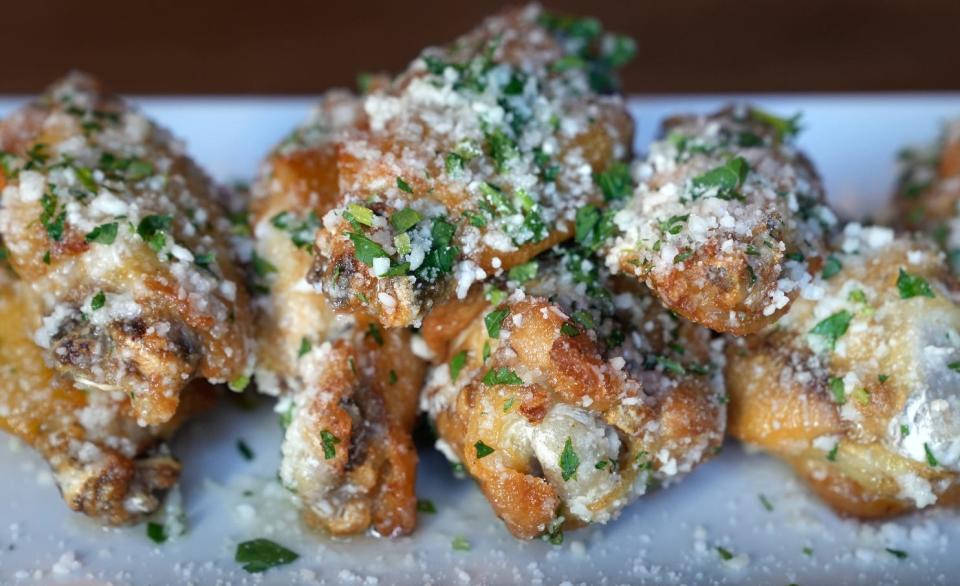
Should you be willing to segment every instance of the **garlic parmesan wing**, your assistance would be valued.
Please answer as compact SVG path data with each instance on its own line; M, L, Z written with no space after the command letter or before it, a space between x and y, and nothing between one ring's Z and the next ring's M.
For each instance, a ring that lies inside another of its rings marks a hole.
M163 494L177 482L181 466L169 453L164 442L186 417L212 404L212 388L197 380L186 389L176 417L160 426L140 427L126 394L119 392L86 392L78 389L47 366L41 351L32 341L32 332L38 327L40 319L38 298L28 284L12 280L6 273L0 272L0 374L0 429L16 436L35 449L47 460L64 499L71 509L85 514L104 524L124 524L136 521L159 508Z
M652 144L648 158L637 167L639 186L628 204L612 218L620 233L609 248L607 263L611 269L642 279L670 310L716 331L743 335L757 331L783 314L823 255L824 236L837 221L825 204L821 184L810 162L790 142L797 130L796 119L783 119L754 108L732 107L709 116L678 117L665 122L662 139Z
M322 217L339 202L335 138L342 132L357 125L362 116L359 98L346 92L335 91L326 95L305 124L298 128L273 151L263 165L251 189L250 214L253 236L253 252L250 261L257 314L257 355L256 378L259 391L275 395L296 391L303 386L300 373L301 356L313 347L351 332L357 321L349 314L338 315L306 279L313 261L313 242Z
M333 308L368 312L386 328L418 323L435 301L464 297L472 284L517 265L573 235L576 209L587 203L621 195L630 179L623 160L629 156L633 125L620 96L607 95L615 86L613 71L629 59L634 49L631 40L602 34L596 21L555 18L533 6L490 17L481 26L447 47L428 49L388 86L366 96L362 105L368 119L362 128L341 140L337 148L341 206L326 215L317 239L318 254L312 279L321 285Z
M363 120L358 97L334 91L324 98L308 121L279 146L267 159L252 190L251 213L254 240L251 263L256 294L258 353L256 376L259 391L281 397L279 408L286 424L280 473L283 484L296 494L308 523L340 536L371 530L389 537L412 533L416 523L415 479L417 458L411 436L417 413L417 403L425 372L424 362L411 353L409 332L399 329L384 331L349 314L335 314L323 296L305 281L312 262L312 246L320 218L338 202L335 138Z
M32 335L47 361L78 388L101 392L129 394L137 420L147 425L169 421L176 412L181 392L194 378L218 382L246 380L251 366L251 324L247 298L227 244L228 223L211 180L183 153L183 147L166 132L118 99L104 94L93 79L74 73L53 86L45 95L0 122L0 149L2 156L0 230L9 252L9 263L39 304L43 322Z
M728 348L727 384L730 395L730 432L736 437L786 459L825 501L842 513L871 519L938 504L954 505L960 502L960 391L960 308L957 304L958 288L940 254L924 244L894 238L891 229L849 224L832 259L835 267L807 287L777 324Z
M448 341L443 363L432 369L421 403L436 423L439 449L459 463L477 480L497 515L517 538L558 538L562 530L611 520L628 504L655 485L672 483L716 452L722 440L726 418L721 375L722 355L707 330L678 319L663 309L637 283L613 281L596 269L595 261L571 250L556 258L542 257L515 279L531 278L511 294L491 288L485 295L476 291L462 308L469 321ZM443 331L432 324L434 313L424 323L425 336ZM431 347L443 347L443 341L433 338ZM445 307L444 319L457 312Z
M955 120L944 126L942 135L938 143L928 148L903 149L900 156L900 178L894 203L895 223L901 229L921 231L931 237L947 252L951 267L956 271L960 266L960 120Z
M283 441L280 477L285 486L296 494L303 506L307 522L337 535L349 535L370 529L380 536L393 537L411 533L416 526L416 496L415 489L417 456L411 435L417 416L417 403L425 373L424 363L410 353L410 335L407 330L394 329L322 343L301 358L304 387L283 402L289 422Z

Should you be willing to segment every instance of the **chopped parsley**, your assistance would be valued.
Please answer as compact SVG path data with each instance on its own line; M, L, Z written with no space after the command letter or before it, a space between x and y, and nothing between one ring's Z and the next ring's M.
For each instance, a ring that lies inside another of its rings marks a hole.
M836 461L839 448L839 442L837 442L828 453L826 457L828 461L834 462Z
M708 171L694 178L691 184L692 195L695 199L709 193L718 198L727 200L734 199L743 200L743 196L738 192L751 168L743 157L736 157L722 165Z
M456 551L470 551L471 547L469 540L462 536L455 536L452 541L452 548Z
M561 325L560 330L561 334L572 337L576 336L580 334L580 330L573 324L569 322L565 322Z
M661 232L668 234L675 235L679 234L682 231L684 223L689 219L689 214L683 215L674 215L664 220L658 222Z
M567 437L562 451L560 455L559 464L561 471L561 476L565 482L575 477L580 464L580 460L577 454L574 450L571 437Z
M166 233L170 230L172 222L172 216L168 215L149 215L141 219L137 227L137 233L148 245L154 252L159 252L166 244Z
M254 453L250 447L246 443L243 439L238 439L236 445L238 451L245 460L250 461L254 459Z
M910 432L910 430L909 426L905 424L901 424L900 427L900 431L901 437L905 437L909 436Z
M798 113L788 118L780 117L753 107L750 111L750 117L757 121L773 128L776 133L778 142L783 142L784 140L794 136L801 130L799 123L802 113Z
M396 186L402 191L413 194L413 190L411 186L401 177L397 176L396 179Z
M842 263L838 258L832 255L829 255L826 260L822 269L821 276L825 279L829 279L839 273L842 269Z
M515 397L511 397L506 401L505 401L502 409L504 413L508 413L510 411L513 406L515 402Z
M341 440L336 436L327 430L322 430L320 436L321 434L322 447L325 460L329 460L336 457L336 445L340 444Z
M425 513L433 514L437 513L437 509L432 501L427 499L418 499L416 507L417 511Z
M825 341L829 346L831 350L835 348L837 340L845 334L854 315L849 311L844 309L833 314L818 323L809 333L823 337Z
M537 261L530 261L526 263L512 267L508 272L508 276L509 280L521 283L531 280L537 276L539 266Z
M476 453L476 457L478 460L490 455L490 454L494 453L495 449L485 444L482 440L478 440L474 445Z
M146 528L146 536L152 541L157 544L165 543L168 539L168 535L163 524L155 522L148 522Z
M490 369L481 380L486 386L506 385L514 386L523 384L523 380L514 372L508 368L504 367Z
M85 237L85 241L88 242L109 245L115 241L118 231L118 224L115 222L110 222L94 227Z
M395 385L398 381L398 376L395 370L391 369L388 373L388 381L390 385Z
M836 377L831 377L829 380L829 386L835 402L840 405L846 404L846 397L843 379Z
M907 299L919 296L934 298L935 296L927 281L922 276L909 274L900 267L897 282L899 293L901 299Z
M241 375L233 379L228 382L228 387L231 391L236 392L241 392L249 385L250 381L250 377L247 375Z
M891 548L885 548L886 551L895 557L899 559L904 559L908 557L908 553L902 550L895 549Z
M486 134L485 141L489 156L493 159L498 173L503 173L508 167L510 161L518 156L518 150L516 145L513 140L509 137L500 129L495 129L494 131Z
M770 500L761 492L758 496L760 502L765 510L772 512L774 508Z
M728 561L734 558L734 554L727 549L721 546L717 546L716 549L719 555L723 561Z
M368 329L366 336L372 338L377 345L382 347L384 344L384 340L380 331L379 327L374 323L370 323Z
M498 339L501 329L502 323L509 313L509 308L504 307L504 308L492 311L485 316L484 321L488 334L491 338Z
M618 200L628 196L633 192L634 186L629 165L623 162L615 162L609 169L602 173L594 174L594 181L600 188L606 201Z
M464 350L454 355L449 364L449 373L451 382L455 382L466 363L468 352Z
M416 271L416 277L431 282L435 281L440 275L450 273L456 258L459 253L459 248L451 245L456 229L454 225L442 217L437 217L432 220L431 233L432 242L431 247L420 267Z
M291 563L299 558L298 554L268 539L260 538L238 544L235 556L235 561L241 564L243 569L250 573L260 573L277 566Z
M935 467L939 466L939 462L933 453L928 443L924 442L924 449L926 457L927 464L931 467Z
M308 337L304 336L301 340L300 346L298 350L298 358L301 358L312 350L312 344Z
M50 239L59 242L63 235L66 216L66 209L61 209L58 214L59 201L56 196L48 192L42 196L41 201L42 211L40 217L40 221Z
M890 375L886 374L878 374L878 379L881 384L884 384L890 377Z
M372 210L364 206L354 203L348 204L347 211L343 214L348 220L368 227L372 227L374 222L374 214Z
M405 232L414 226L423 219L419 213L410 208L405 208L394 213L390 217L390 224L399 232Z
M252 263L254 271L259 278L264 278L269 274L278 272L277 267L267 260L260 256L255 252L253 252Z
M105 304L106 300L105 294L102 290L93 296L90 304L91 310L96 311L103 308Z
M372 267L376 258L390 258L386 252L380 245L364 235L358 232L349 232L348 237L353 242L355 249L355 254L359 260L369 267Z
M612 237L616 232L616 226L613 221L613 210L601 211L594 206L588 205L578 209L575 218L575 241L592 252L598 250L608 238Z

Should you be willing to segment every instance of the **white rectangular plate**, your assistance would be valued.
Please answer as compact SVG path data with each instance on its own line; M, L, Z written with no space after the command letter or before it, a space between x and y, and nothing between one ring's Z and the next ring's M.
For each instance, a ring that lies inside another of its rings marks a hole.
M955 511L928 511L886 523L864 523L839 519L809 493L784 466L768 456L750 454L730 441L721 454L678 485L642 498L612 524L569 533L561 546L513 540L498 521L472 481L454 479L448 464L432 449L421 450L419 495L434 502L438 514L422 514L416 535L389 542L366 537L337 541L305 531L276 477L281 432L270 401L264 397L256 410L246 411L229 402L184 428L172 447L184 464L182 489L189 530L180 540L158 546L146 538L144 527L103 529L64 507L43 461L13 438L0 443L0 583L145 584L387 584L528 583L689 584L948 584L960 579L960 525ZM630 103L638 124L637 145L642 153L665 114L716 109L732 99L748 99L779 113L804 112L801 142L821 171L834 204L848 217L881 217L895 176L895 154L902 145L932 140L943 118L960 115L960 94L931 95L723 96L635 98ZM186 141L189 150L219 181L250 180L265 152L305 116L312 100L279 98L135 98L148 113ZM246 574L233 560L237 543L259 537L271 538L301 554L295 563L257 575ZM255 459L246 462L235 445L241 438L255 451ZM23 102L19 98L0 99L0 116ZM469 540L471 551L455 551L450 543L457 536ZM737 555L730 563L720 560L718 545ZM886 548L906 551L906 560L887 553ZM760 501L761 493L773 506L769 512Z

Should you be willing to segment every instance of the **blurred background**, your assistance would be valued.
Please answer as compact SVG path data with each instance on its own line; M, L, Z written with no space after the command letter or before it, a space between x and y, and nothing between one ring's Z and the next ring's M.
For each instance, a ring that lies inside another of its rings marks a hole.
M0 93L34 93L70 68L84 69L101 77L115 91L143 94L314 94L333 86L353 86L358 71L399 71L423 46L445 42L467 30L483 16L516 2L447 0L339 2L276 0L264 2L180 0L128 1L17 0L3 3ZM813 0L789 2L770 0L585 1L549 0L544 3L549 10L598 17L607 28L633 36L639 44L638 58L622 73L626 92L648 93L947 90L960 88L960 0Z

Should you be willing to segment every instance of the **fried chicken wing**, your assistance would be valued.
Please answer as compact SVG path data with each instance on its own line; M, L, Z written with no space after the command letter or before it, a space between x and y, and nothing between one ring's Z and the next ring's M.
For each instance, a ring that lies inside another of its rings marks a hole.
M955 271L960 268L960 175L960 120L955 120L945 126L939 143L927 148L904 149L900 155L901 173L894 204L896 214L895 223L901 229L920 231L930 236L947 252L951 266Z
M634 45L628 39L602 34L597 21L553 18L534 6L499 14L446 48L427 49L400 77L364 98L365 124L338 144L338 171L342 202L322 220L312 281L320 284L333 308L365 311L387 328L416 324L435 302L466 295L471 284L520 264L573 235L576 209L587 203L621 195L630 179L623 160L630 154L632 123L620 96L606 95L616 86L612 71L630 58Z
M513 292L490 288L484 293L477 288L462 305L463 316L451 319L459 311L448 305L439 307L425 319L423 333L445 362L432 370L421 402L436 424L439 448L476 478L496 513L517 538L557 537L561 529L606 522L654 485L671 483L715 453L722 440L726 418L721 370L723 355L708 331L667 313L637 282L613 280L598 267L598 260L572 248L560 253L552 253L511 272ZM454 322L452 328L443 328L435 319Z
M84 392L46 366L41 349L32 341L32 333L39 327L41 303L31 287L10 277L8 272L0 270L0 373L0 429L17 436L35 449L49 462L56 482L68 507L106 524L123 524L135 521L159 508L163 494L179 479L180 466L163 443L186 417L210 405L213 399L212 388L199 381L192 383L181 401L176 417L159 426L139 426L127 395L121 392Z
M619 234L608 248L607 263L611 268L644 280L665 306L690 320L718 331L744 336L772 323L788 309L813 264L823 256L824 236L837 220L824 203L824 193L811 163L790 142L797 129L796 119L782 119L754 108L731 107L709 116L676 117L665 122L662 139L652 144L648 158L637 168L639 186L628 204L612 217Z
M411 435L416 420L418 396L425 374L424 362L411 353L409 332L399 329L383 331L362 317L334 313L323 296L305 281L312 262L311 248L321 217L338 202L337 136L356 126L365 118L358 97L343 92L332 92L325 97L308 121L279 146L267 160L252 190L251 212L254 240L252 263L256 291L258 354L256 378L259 391L281 397L280 409L287 424L282 448L281 481L299 497L307 522L340 536L370 530L387 537L411 533L416 523L415 479L417 458Z
M862 517L880 517L936 504L949 505L960 503L960 393L960 311L957 284L940 254L925 244L894 237L891 229L850 224L845 228L830 269L808 286L776 325L729 347L726 377L730 398L730 430L733 436L783 457L837 512Z
M174 417L182 390L197 377L214 382L244 380L251 367L251 326L247 298L225 237L230 225L224 215L216 188L170 135L118 99L103 93L97 83L85 75L73 74L51 87L45 95L0 122L2 161L0 227L14 271L41 304L42 323L33 335L46 361L84 390L128 393L139 422L158 425Z

